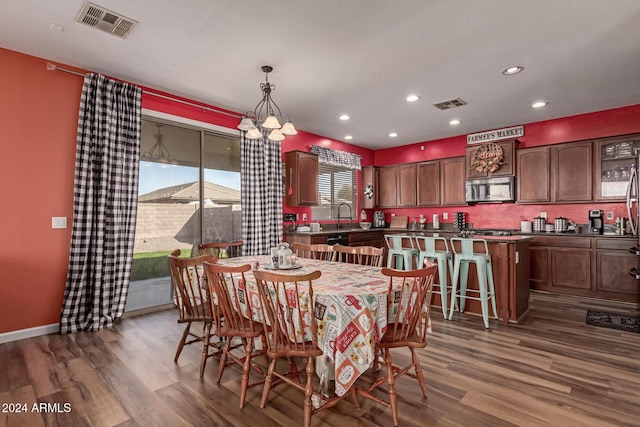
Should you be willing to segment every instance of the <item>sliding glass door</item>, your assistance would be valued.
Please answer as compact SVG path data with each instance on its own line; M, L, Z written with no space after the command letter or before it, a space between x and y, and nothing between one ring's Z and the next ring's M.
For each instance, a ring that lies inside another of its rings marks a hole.
M205 129L152 119L143 119L142 126L138 206L135 244L130 287L125 311L129 312L173 303L172 287L166 258L174 249L180 249L182 258L197 255L197 247L201 242L214 241L240 240L240 226L241 210L240 199L239 136L214 133Z

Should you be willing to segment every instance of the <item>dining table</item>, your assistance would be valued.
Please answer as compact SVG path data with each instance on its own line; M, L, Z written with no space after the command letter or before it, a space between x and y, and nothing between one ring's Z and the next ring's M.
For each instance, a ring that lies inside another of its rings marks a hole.
M302 315L314 315L316 319L318 344L324 354L316 360L316 372L320 379L320 391L328 394L330 375L335 381L334 392L339 396L344 396L354 384L359 377L373 365L376 344L387 330L387 302L389 278L381 274L382 268L357 264L299 258L293 268L275 269L271 266L271 257L266 256L245 256L218 260L222 265L237 266L246 264L263 269L272 269L281 274L306 274L317 270L321 271L321 276L312 282L314 302L300 309L310 311ZM255 306L260 306L260 301L255 280L252 274L246 274L245 291ZM261 313L257 312L251 314L255 320L261 320Z

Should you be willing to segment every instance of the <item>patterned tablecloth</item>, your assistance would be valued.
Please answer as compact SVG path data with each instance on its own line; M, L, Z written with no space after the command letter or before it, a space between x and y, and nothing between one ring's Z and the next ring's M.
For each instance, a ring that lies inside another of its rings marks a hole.
M361 374L371 366L373 359L374 345L386 330L388 279L381 274L381 268L344 263L305 259L297 259L302 268L291 270L278 270L279 273L304 274L317 270L322 272L321 277L313 282L315 302L313 306L318 329L318 342L325 355L331 359L335 374L335 393L340 396L346 393ZM231 265L254 264L259 261L260 268L269 267L269 256L246 256L237 258L219 260L220 264ZM247 274L246 292L253 302L259 301L254 279L252 274ZM322 380L324 374L329 373L328 365L320 361L318 374ZM254 313L254 317L261 317L259 313Z

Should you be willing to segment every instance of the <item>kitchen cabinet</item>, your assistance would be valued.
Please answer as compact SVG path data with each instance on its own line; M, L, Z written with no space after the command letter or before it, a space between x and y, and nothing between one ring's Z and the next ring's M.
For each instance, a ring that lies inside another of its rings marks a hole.
M589 202L593 200L592 184L593 180L593 157L592 152L593 148L591 140L581 142L529 148L518 150L516 157L518 173L516 183L518 190L517 203L562 203Z
M285 152L285 168L286 172L285 179L285 187L286 191L285 198L285 204L288 206L309 206L318 204L318 155L309 152L297 151Z
M608 238L584 236L536 236L530 243L530 268L529 281L532 289L561 294L566 294L627 302L640 303L640 287L634 277L629 276L627 271L636 266L638 256L629 252L629 248L635 245L636 240L632 237L612 237Z
M450 158L440 160L441 175L440 178L441 198L442 205L457 206L461 206L466 205L465 198L465 156Z
M398 171L398 167L395 165L391 166L380 167L378 171L379 185L379 192L378 203L379 207L396 207L398 203L397 194Z
M626 191L630 174L631 165L637 162L637 158L640 153L640 134L623 137L610 138L596 141L596 155L595 186L596 200L601 201L618 201L622 202L626 201Z
M496 176L515 175L516 167L516 147L519 142L518 140L514 139L510 140L474 145L466 147L466 171L465 175L466 179L482 178L487 177ZM477 153L486 149L488 147L498 147L502 150L503 162L499 169L493 172L483 171L478 171L473 163Z
M439 206L441 203L441 190L440 192L441 182L440 174L441 169L441 165L440 161L432 161L428 162L420 163L417 166L417 206Z
M590 238L556 236L558 237L535 237L530 245L530 282L533 289L551 292L587 296L591 294L591 282L592 268L591 259L592 255Z
M551 173L553 193L552 196L552 201L561 203L572 202L587 202L593 200L592 181L593 183L593 145L591 140L577 143L563 144L551 146Z
M373 166L367 166L362 168L362 177L361 184L362 182L361 201L361 207L365 209L370 209L378 207L379 188L378 173L378 168ZM371 185L373 190L373 196L370 198L365 195L364 192L368 185Z
M517 169L518 173L516 181L517 189L517 200L522 203L534 203L549 202L551 198L549 164L550 166L550 151L548 146L523 149L517 150Z
M416 188L417 184L416 173L416 164L413 163L398 165L398 185L397 189L398 199L398 207L411 207L416 206Z
M634 245L633 239L616 239L595 239L595 244L596 250L595 255L596 265L595 290L601 293L606 293L610 298L629 302L640 303L640 286L637 280L628 274L629 269L636 267L639 258L633 253L629 253L629 248Z

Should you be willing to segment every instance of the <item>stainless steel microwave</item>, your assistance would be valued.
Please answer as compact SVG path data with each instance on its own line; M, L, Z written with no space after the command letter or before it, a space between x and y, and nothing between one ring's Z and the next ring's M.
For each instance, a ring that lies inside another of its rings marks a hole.
M466 192L465 199L468 204L483 203L490 203L511 202L515 202L515 176L504 176L500 177L484 178L469 180L466 181Z

